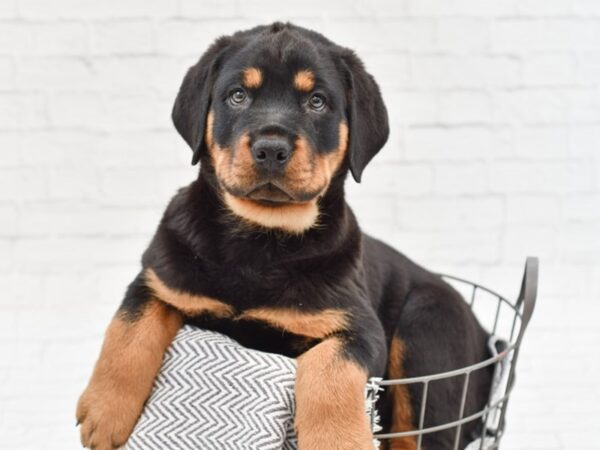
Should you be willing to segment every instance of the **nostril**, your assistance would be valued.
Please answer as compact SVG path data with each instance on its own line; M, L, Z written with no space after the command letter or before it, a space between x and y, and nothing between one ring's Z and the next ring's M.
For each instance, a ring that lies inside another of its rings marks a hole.
M276 155L276 159L280 162L284 162L288 159L289 153L284 150L280 150L282 151L278 151Z
M264 150L260 150L256 152L256 159L259 161L264 161L266 158L266 153Z

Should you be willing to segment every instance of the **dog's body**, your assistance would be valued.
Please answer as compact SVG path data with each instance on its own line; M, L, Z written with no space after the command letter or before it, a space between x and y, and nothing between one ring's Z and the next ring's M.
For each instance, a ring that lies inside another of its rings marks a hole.
M312 32L292 25L274 24L219 39L186 75L172 114L176 127L194 151L194 161L201 161L200 177L173 198L142 261L142 271L131 284L117 315L111 324L90 384L80 399L77 415L84 445L101 450L117 448L128 438L149 394L164 353L182 323L186 322L225 333L247 346L298 358L296 426L301 450L371 449L370 429L364 414L364 384L369 376L403 377L423 375L459 368L485 359L487 335L458 294L438 277L421 268L381 242L362 234L344 198L344 180L349 169L358 181L363 169L388 138L387 116L377 86L353 53ZM421 393L395 386L380 404L386 430L403 431L414 429L419 413ZM425 423L426 427L458 419L462 379L430 383ZM492 374L489 370L473 372L465 410L466 415L481 408L487 399ZM426 435L422 443L427 450L453 448L455 431ZM389 445L396 449L415 449L415 438L401 438ZM472 422L461 429L462 447L476 427Z

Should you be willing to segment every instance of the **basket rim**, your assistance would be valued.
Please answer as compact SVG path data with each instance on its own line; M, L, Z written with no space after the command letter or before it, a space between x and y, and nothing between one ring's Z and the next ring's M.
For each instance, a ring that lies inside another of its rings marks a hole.
M382 391L384 386L405 385L421 383L423 387L422 402L418 427L413 430L397 432L375 433L374 438L383 440L407 437L417 437L417 448L421 449L422 437L426 434L456 428L454 446L457 450L459 443L459 434L463 424L483 418L482 436L479 448L483 448L485 435L493 436L494 442L493 447L485 446L489 449L497 449L499 441L504 434L506 409L514 387L514 372L522 339L531 319L537 296L539 261L537 257L527 257L519 294L513 302L489 288L456 276L438 273L441 278L471 286L470 302L464 295L463 299L472 310L477 299L478 290L491 294L497 302L495 318L488 345L492 351L492 356L475 364L449 371L411 378L384 380L380 378L370 378L371 385L379 386ZM463 390L458 419L447 423L424 428L424 422L428 390L430 381L448 378L457 376L464 376ZM472 372L493 364L497 365L493 371L496 387L492 387L488 400L484 407L466 417L463 416L467 390ZM514 312L509 338L505 341L506 347L499 353L493 339L499 339L497 332L498 318L503 302ZM488 425L489 416L493 415L492 424ZM519 329L515 336L517 319L519 323ZM498 387L502 391L495 391Z
M496 363L506 358L518 345L518 340L513 339L513 342L509 342L507 347L496 355L474 364L449 371L442 372L410 378L392 379L386 379L372 378L373 382L380 386L386 386L403 385L419 383L427 383L431 381L469 374L472 372ZM437 273L438 276L456 281L472 286L475 291L479 289L488 293L494 296L500 301L508 305L514 312L522 323L522 314L517 305L512 303L502 295L491 289L474 282L452 275L441 273Z
M384 433L374 434L374 437L378 439L390 439L404 437L411 437L435 432L457 427L458 426L482 417L492 411L499 408L503 402L507 401L511 394L513 387L511 386L502 397L492 403L488 404L482 409L462 419L431 427L402 432Z
M398 379L382 379L372 378L374 383L380 386L384 386L401 385L417 383L426 383L440 379L449 378L461 375L466 375L495 363L504 359L508 356L509 353L517 347L517 343L512 343L504 350L497 355L475 364L450 371L415 377Z

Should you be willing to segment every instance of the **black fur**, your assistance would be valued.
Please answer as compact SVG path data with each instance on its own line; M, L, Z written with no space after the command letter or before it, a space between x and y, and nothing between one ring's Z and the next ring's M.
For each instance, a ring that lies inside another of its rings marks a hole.
M211 100L211 90L218 67L219 56L230 43L230 38L224 37L217 40L205 53L197 64L189 70L184 79L172 111L172 116L175 127L188 144L194 150L192 164L196 164L200 160L200 155L205 148L204 138L206 118Z
M349 151L350 159L350 169L355 181L360 182L363 170L370 161L383 146L387 140L389 133L387 111L383 103L379 89L372 76L366 72L362 63L352 51L345 50L341 55L349 88L349 123L351 124L350 133L351 138Z
M487 358L486 343L487 335L458 294L438 277L421 268L385 244L361 233L356 220L344 199L344 181L349 168L358 182L365 167L386 141L388 134L387 113L377 85L353 52L334 44L317 33L288 24L278 24L241 32L217 40L186 75L173 109L175 127L194 151L193 162L202 161L198 178L173 198L142 261L143 269L151 268L171 288L216 298L231 305L238 311L261 306L288 306L310 312L339 307L351 316L349 329L341 333L345 353L375 376L386 376L387 350L392 337L397 336L405 341L407 349L404 371L409 377L458 368ZM349 129L349 154L318 205L322 213L320 225L299 235L248 227L239 227L223 203L204 137L207 112L212 108L216 113L215 140L225 142L250 123L259 123L262 116L254 110L240 115L222 106L228 79L252 59L278 68L284 60L288 71L295 71L307 64L317 65L332 104L331 115L308 119L294 105L297 99L275 84L268 85L271 90L280 90L275 104L262 105L280 112L284 126L299 126L320 151L326 152L338 145L338 123L346 119ZM297 356L317 342L256 323L199 317L187 321L229 334L246 346ZM462 379L431 384L426 421L428 426L456 419ZM474 373L465 414L480 409L486 401L490 383L490 371ZM129 289L121 309L133 318L149 295L139 275ZM452 448L454 433L426 435L422 445L429 450ZM474 424L463 426L461 449L475 428ZM385 418L390 416L390 399L383 398L381 406ZM419 412L420 394L412 390L413 411Z

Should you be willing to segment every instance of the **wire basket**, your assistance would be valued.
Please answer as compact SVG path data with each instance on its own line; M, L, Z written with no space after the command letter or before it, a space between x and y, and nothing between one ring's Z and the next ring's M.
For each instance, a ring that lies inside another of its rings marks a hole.
M538 271L538 258L528 257L526 263L520 293L515 301L511 301L490 289L475 283L454 276L439 274L461 293L484 327L490 331L491 336L488 345L493 356L479 363L452 371L424 376L391 380L371 379L371 386L382 389L394 385L422 385L422 394L417 429L409 431L377 434L377 420L374 411L371 415L371 424L375 432L374 437L380 441L411 436L415 438L417 450L422 450L423 435L455 428L454 450L459 450L462 425L472 421L481 421L482 435L468 444L465 450L489 450L498 449L505 430L505 418L510 395L514 386L515 372L520 346L534 309L537 293ZM433 381L446 379L463 376L461 402L456 405L458 420L426 428L424 426L429 384ZM494 365L492 389L487 404L480 410L465 417L465 403L469 386L470 375L475 371ZM504 342L503 347L499 351L497 342Z

